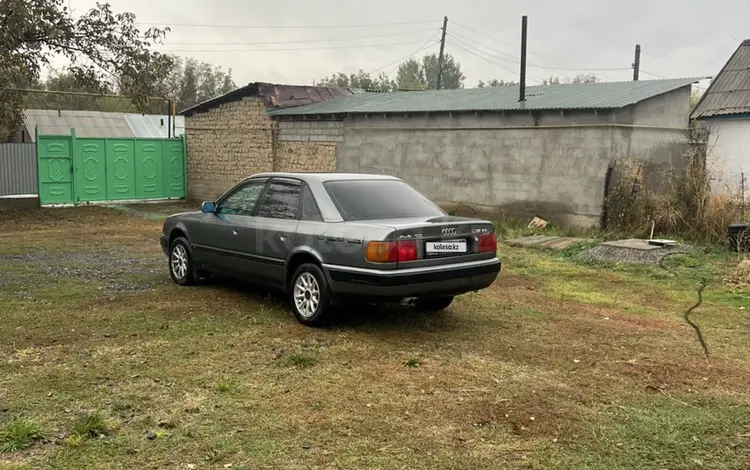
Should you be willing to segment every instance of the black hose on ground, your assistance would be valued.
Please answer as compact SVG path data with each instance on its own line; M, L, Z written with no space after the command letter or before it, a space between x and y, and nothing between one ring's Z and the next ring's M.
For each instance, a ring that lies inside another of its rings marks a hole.
M708 282L706 278L701 278L701 283L697 290L697 296L698 298L696 303L684 312L683 317L687 324L691 326L695 332L698 340L702 348L704 358L708 361L709 355L709 349L699 326L691 320L690 316L692 312L702 304L703 298L703 292L707 286ZM674 252L667 254L660 259L659 262L660 267L671 274L678 275L671 271L666 267L665 262L668 257L683 254L686 252Z

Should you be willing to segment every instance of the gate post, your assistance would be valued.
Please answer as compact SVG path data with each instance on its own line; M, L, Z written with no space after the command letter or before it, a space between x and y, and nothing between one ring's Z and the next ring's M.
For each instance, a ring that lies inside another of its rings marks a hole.
M186 200L188 199L188 176L187 172L188 168L187 162L188 154L187 156L186 137L186 133L184 130L181 137L183 146L183 162L184 194L183 199Z
M75 147L76 141L75 128L71 128L71 144L70 148L71 156L71 184L73 203L74 207L77 207L78 199L78 195L76 189L76 174Z

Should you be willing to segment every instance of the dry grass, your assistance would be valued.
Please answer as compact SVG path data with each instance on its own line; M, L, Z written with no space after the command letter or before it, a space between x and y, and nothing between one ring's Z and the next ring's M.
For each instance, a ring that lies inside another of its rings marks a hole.
M618 162L619 179L611 187L606 201L607 217L606 223L609 230L641 238L648 238L652 227L651 220L655 221L657 233L665 234L700 243L717 244L726 244L727 226L741 220L742 209L738 188L711 188L709 171L701 157L687 160L683 169L667 169L657 176L661 187L656 191L646 186L646 177L642 163L632 160Z
M330 329L316 330L299 326L278 296L229 281L185 289L169 283L166 269L150 291L108 292L101 281L47 278L42 264L0 265L0 356L0 425L22 415L44 424L48 442L35 441L30 448L1 455L0 468L180 468L192 463L197 468L413 468L417 469L540 468L746 468L750 463L750 352L747 342L749 296L723 286L717 273L695 318L701 324L713 353L711 362L704 361L690 329L681 322L680 313L694 301L694 278L628 267L606 269L557 254L501 247L506 269L499 282L484 292L462 296L444 314L432 316L394 309L351 312ZM47 253L124 249L138 256L163 257L158 246L159 222L98 207L13 214L0 220L0 255L36 252L41 262ZM93 409L107 430L94 439L81 439L80 416L90 416ZM723 272L719 263L704 272Z

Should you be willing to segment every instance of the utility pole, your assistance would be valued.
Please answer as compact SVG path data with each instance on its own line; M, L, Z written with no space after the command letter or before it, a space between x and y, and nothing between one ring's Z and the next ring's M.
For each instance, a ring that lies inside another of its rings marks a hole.
M522 18L521 45L520 71L519 96L519 102L523 102L527 99L525 97L526 75L526 67L527 45L527 17L525 14Z
M640 61L641 47L638 43L635 47L635 52L634 63L632 64L633 70L633 81L639 81Z
M446 15L443 22L442 33L438 62L438 69L437 74L436 89L440 91L441 85L441 80L443 64L444 48L447 28L448 19Z

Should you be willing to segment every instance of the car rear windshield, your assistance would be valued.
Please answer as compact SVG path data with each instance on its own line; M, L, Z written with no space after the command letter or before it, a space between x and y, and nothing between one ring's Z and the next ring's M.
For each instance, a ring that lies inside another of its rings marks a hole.
M344 181L329 181L324 184L334 203L345 220L367 220L393 218L422 217L432 217L444 215L443 211L434 204L408 185L400 181L390 180L348 180Z

